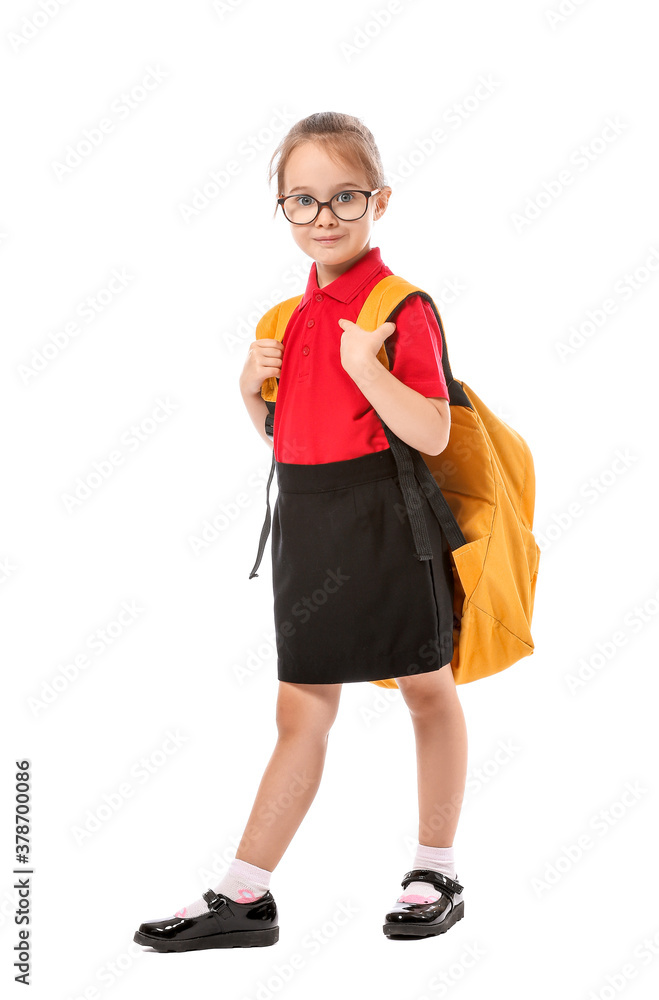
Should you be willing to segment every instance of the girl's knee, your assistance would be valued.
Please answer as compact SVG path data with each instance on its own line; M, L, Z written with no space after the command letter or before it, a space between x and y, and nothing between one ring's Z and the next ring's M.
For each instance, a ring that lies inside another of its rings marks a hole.
M277 704L276 721L279 736L298 734L327 736L337 716L341 689L341 684L327 684L321 685L281 682Z
M424 673L395 678L407 706L414 715L435 714L451 706L456 695L455 683L450 664L446 664L437 670Z

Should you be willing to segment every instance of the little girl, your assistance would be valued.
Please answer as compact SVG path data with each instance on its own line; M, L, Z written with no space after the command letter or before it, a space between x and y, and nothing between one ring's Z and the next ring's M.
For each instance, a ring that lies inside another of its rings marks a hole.
M413 539L388 435L394 434L419 452L437 456L447 447L450 429L449 394L441 367L441 334L431 306L417 293L406 298L392 320L370 333L355 324L369 291L391 272L370 242L373 225L385 212L391 194L373 136L357 117L331 112L311 115L293 126L271 157L269 181L277 169L278 200L296 245L313 261L305 290L288 323L283 341L261 336L251 343L239 383L244 402L259 435L272 448L279 489L272 517L272 569L278 662L277 740L234 859L221 882L169 918L142 923L133 940L161 951L269 945L278 941L277 908L268 884L316 794L322 775L330 729L337 715L342 683L394 678L411 713L418 762L419 842L401 894L385 917L383 931L390 938L441 934L463 916L463 888L457 880L453 844L464 793L467 762L467 731L453 676L453 580L448 543L427 499L419 492L433 552L432 560L415 559ZM265 379L278 378L273 437L266 430L267 405L260 392ZM390 371L375 357L385 340Z

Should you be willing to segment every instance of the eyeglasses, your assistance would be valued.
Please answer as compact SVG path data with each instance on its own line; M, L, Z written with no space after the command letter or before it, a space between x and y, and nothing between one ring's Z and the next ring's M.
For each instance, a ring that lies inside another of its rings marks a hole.
M342 191L333 196L329 201L321 202L309 195L305 194L291 195L277 199L277 204L281 205L284 216L290 222L297 225L307 225L315 220L323 207L328 206L335 216L342 221L355 221L360 218L366 213L369 197L380 192L381 188L373 191L364 191L350 190ZM344 196L348 196L348 200L341 200Z

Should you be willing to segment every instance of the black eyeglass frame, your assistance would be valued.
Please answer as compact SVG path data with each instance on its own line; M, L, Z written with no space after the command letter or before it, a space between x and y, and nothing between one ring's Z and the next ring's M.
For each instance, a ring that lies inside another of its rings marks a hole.
M315 198L309 194L296 194L277 198L277 204L281 205L284 216L291 224L298 225L309 225L315 221L323 207L328 206L337 219L341 221L357 221L365 215L368 208L369 198L383 189L379 188L372 191L363 191L355 189L346 189L338 192L328 201L322 202ZM359 216L353 219L342 219L333 209L331 203L334 199L344 193L360 193L366 197L366 205L363 213ZM317 203L317 211L314 217L307 222L302 223L291 220L286 214L284 206L284 202L290 198L298 198L304 196L311 198Z

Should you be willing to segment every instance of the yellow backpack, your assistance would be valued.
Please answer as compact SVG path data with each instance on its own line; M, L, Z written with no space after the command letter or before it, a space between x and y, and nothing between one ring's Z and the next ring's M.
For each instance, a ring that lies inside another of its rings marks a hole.
M498 673L535 650L530 631L540 555L540 549L532 532L535 497L534 461L526 441L484 404L470 387L452 377L442 320L433 299L425 291L392 274L374 286L357 318L357 325L370 332L393 318L406 297L417 293L431 304L441 332L443 370L450 397L451 425L449 446L437 456L426 455L406 444L382 422L394 456L419 559L431 559L430 543L418 500L419 485L444 529L450 549L454 584L454 654L451 664L456 685ZM303 296L298 295L275 305L259 320L255 336L282 340L291 315ZM269 407L264 429L272 437L278 379L272 376L264 381L260 392ZM267 487L266 512L257 559L249 578L256 577L271 523L269 492L275 466L274 451ZM389 369L385 340L376 357ZM388 688L397 688L394 678L370 682Z

